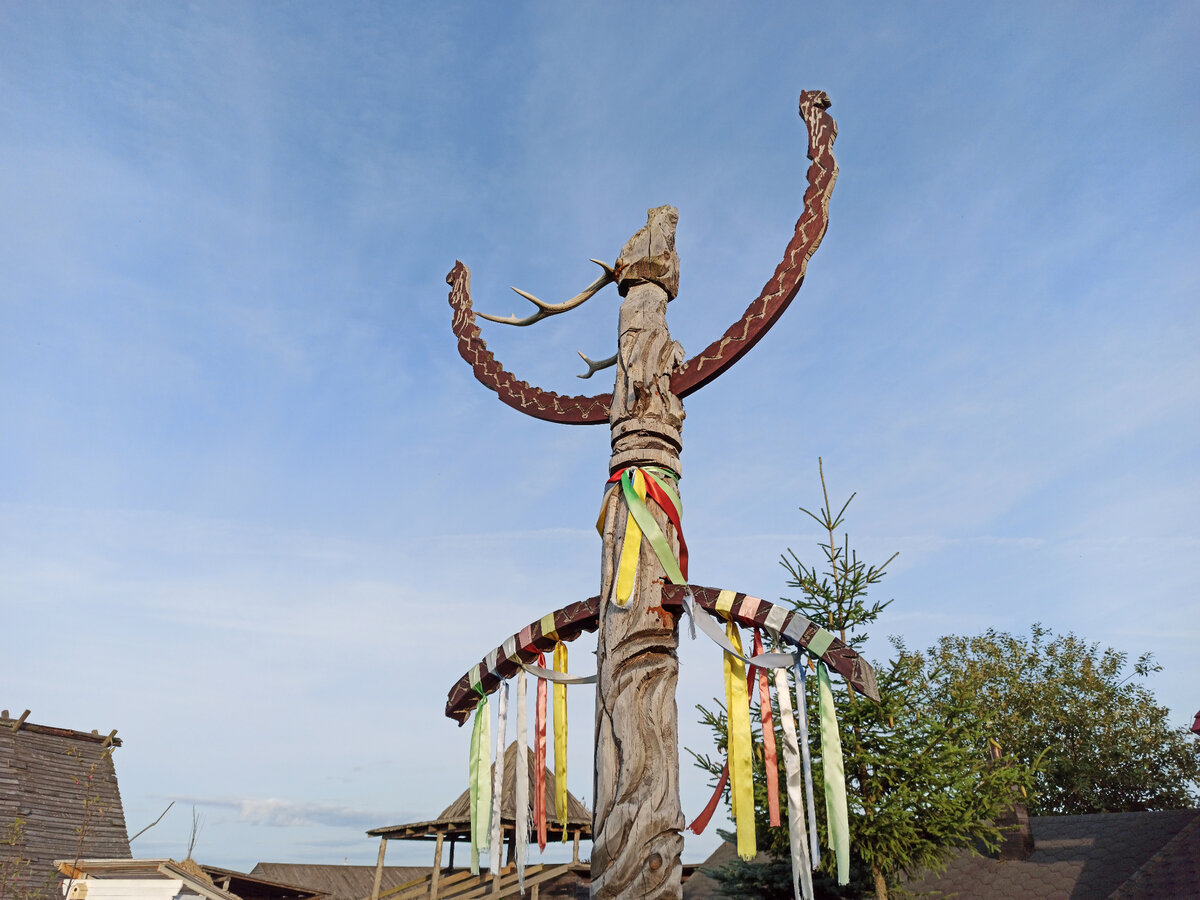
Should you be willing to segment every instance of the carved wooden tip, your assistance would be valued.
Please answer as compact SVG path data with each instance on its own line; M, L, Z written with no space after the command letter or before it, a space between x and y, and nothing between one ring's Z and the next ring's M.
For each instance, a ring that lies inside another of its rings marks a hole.
M800 108L802 116L806 105L824 110L830 108L832 104L830 97L825 91L817 90L802 90L800 96Z
M623 298L634 285L648 282L656 284L663 288L671 300L677 296L679 280L679 263L675 248L675 232L678 219L678 210L669 204L648 210L647 223L627 241L618 258L615 267L619 292Z

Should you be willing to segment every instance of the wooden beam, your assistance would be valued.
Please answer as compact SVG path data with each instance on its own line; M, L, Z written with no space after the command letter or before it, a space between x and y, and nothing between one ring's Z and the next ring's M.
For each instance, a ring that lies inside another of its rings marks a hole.
M579 855L580 837L580 833L577 829L574 834L573 843L573 853L572 862L577 865L580 861Z
M387 838L381 838L371 896L371 900L379 900L380 890L386 850Z
M15 732L19 731L30 714L31 710L26 709L16 721L11 726L13 731Z
M430 890L429 897L433 900L437 897L438 885L440 874L442 852L444 836L438 832L435 845L435 852L433 868L431 873Z

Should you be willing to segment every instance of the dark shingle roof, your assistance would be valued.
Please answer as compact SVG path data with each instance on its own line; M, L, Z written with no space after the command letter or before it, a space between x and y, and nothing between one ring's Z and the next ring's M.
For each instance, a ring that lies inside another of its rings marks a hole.
M130 849L111 750L121 742L113 737L39 725L8 717L7 710L0 714L0 871L15 879L18 890L51 897L58 883L54 859L99 858L130 858Z
M929 875L910 881L905 887L912 892L928 892L931 897L986 898L998 900L1030 900L1109 898L1175 898L1200 897L1200 810L1172 810L1153 812L1113 813L1072 816L1030 817L1035 849L1028 859L1002 861L963 853L953 858L942 875Z
M360 900L371 895L376 867L372 865L300 864L259 862L249 875L281 883L303 887L329 896L330 900ZM431 871L431 867L385 866L381 883L382 892L423 877Z
M1200 813L1189 822L1127 881L1110 896L1116 900L1156 900L1160 898L1200 897Z

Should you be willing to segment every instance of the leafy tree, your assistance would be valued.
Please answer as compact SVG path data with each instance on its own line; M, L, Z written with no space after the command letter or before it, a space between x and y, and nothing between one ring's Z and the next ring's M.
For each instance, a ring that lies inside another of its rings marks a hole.
M851 883L849 891L832 886L833 851L822 850L822 879L815 883L819 897L874 895L882 900L904 873L941 868L955 848L997 847L1002 836L992 823L1013 802L1014 791L1029 785L1029 771L1018 765L997 765L979 748L986 745L987 723L977 695L953 679L941 664L910 653L895 639L896 660L875 667L882 701L879 705L854 694L847 684L834 695L843 744L851 833ZM848 536L837 542L849 499L834 516L821 472L824 506L817 515L802 508L829 537L820 546L824 562L809 567L791 551L781 559L801 597L787 603L858 650L867 640L866 630L891 602L867 602L867 590L882 580L887 564L869 567L850 549ZM755 809L759 848L782 860L790 856L785 795L781 799L782 828L768 828L760 713L755 709ZM750 879L769 875L739 861L714 872L727 896L769 896ZM699 707L703 722L713 728L719 752L717 759L693 753L698 765L715 774L721 770L725 746L725 713ZM810 721L817 721L816 678L812 678L807 701ZM818 834L825 840L824 801L818 796ZM819 764L814 758L814 784L823 783ZM790 874L785 889L790 894Z
M1200 800L1200 745L1186 728L1169 725L1169 710L1157 704L1151 691L1138 680L1162 669L1148 652L1139 657L1128 672L1128 654L1068 634L1059 636L1041 625L1033 625L1030 638L989 630L975 637L944 636L928 654L950 676L943 686L956 694L976 692L986 713L989 731L1008 755L1037 770L1028 804L1031 814L1065 814L1191 808Z

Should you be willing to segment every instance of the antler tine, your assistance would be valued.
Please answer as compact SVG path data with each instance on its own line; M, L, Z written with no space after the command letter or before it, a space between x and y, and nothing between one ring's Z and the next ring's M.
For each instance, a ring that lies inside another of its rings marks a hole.
M507 317L500 317L478 312L479 317L498 323L519 326L527 326L548 317L573 309L592 297L604 287L616 280L615 270L609 264L593 258L591 261L602 267L604 273L580 293L568 300L558 304L546 303L528 292L512 287L513 291L533 303L537 308L536 312L526 318L519 318L515 315Z
M616 354L609 358L598 361L593 361L581 352L577 353L588 366L588 373L577 375L578 378L585 379L589 378L598 371L615 365L618 359L618 355Z

